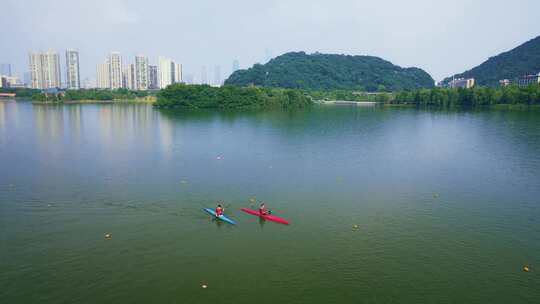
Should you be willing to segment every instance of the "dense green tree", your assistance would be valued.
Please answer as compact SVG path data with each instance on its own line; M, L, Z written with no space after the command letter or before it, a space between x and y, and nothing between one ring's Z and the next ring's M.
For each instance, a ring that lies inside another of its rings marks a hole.
M339 90L376 91L392 91L433 87L434 81L430 75L418 68L402 68L380 58L371 56L355 56L328 54L307 54L303 52L291 52L274 58L264 65L256 64L249 69L236 71L226 80L226 84L242 86L256 85L256 86L311 90Z
M305 107L312 104L311 99L304 93L300 91L287 89L277 89L254 87L243 87L231 86L213 87L206 85L196 85L174 84L159 92L156 104L157 107L170 108L176 107L187 108L213 108L226 109L249 108L253 109L266 108L286 108Z
M509 86L496 88L486 87L475 87L468 89L459 88L455 89L447 88L442 88L424 89L412 91L403 91L396 94L393 103L405 103L414 104L422 106L439 106L443 107L450 106L462 106L466 107L483 106L487 106L497 104L524 104L529 105L540 104L540 85L531 85L527 87Z

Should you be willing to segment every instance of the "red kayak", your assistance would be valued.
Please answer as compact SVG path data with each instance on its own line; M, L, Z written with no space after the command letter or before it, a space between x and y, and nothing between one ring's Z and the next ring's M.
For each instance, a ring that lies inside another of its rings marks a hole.
M246 208L241 208L241 210L249 214L255 215L266 220L276 222L282 224L289 225L289 223L288 221L284 219L273 215L267 214L266 215L262 214L257 210L254 210Z

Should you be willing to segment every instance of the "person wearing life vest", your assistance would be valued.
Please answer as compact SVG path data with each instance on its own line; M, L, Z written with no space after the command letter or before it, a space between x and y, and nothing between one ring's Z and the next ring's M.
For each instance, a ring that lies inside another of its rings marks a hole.
M218 203L218 204L215 210L216 217L222 216L224 213L224 209L222 205L220 204L222 203Z

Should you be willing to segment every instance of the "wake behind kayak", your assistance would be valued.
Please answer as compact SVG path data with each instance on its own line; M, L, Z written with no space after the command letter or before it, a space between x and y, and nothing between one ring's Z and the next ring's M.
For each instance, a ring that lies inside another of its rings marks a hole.
M236 225L236 222L224 215L216 216L215 210L214 210L210 208L203 208L202 210L210 214L216 218L220 220L221 220L233 225Z

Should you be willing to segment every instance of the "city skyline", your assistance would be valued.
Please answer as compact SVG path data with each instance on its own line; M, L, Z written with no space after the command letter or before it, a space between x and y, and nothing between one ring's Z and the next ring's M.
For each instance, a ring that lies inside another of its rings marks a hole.
M179 3L160 1L147 2L143 1L98 0L74 5L66 0L24 1L6 0L3 4L3 17L0 21L1 28L10 28L10 35L18 38L0 46L0 62L12 63L14 73L22 77L27 68L27 51L36 50L75 48L79 50L81 61L81 80L93 76L97 64L103 60L101 55L115 49L131 58L141 52L151 59L163 56L174 58L182 63L185 74L199 75L201 65L230 67L232 60L239 59L243 68L265 61L269 54L275 56L291 51L298 51L378 56L403 67L415 66L424 69L437 80L468 69L499 53L506 51L538 35L540 24L535 12L540 10L540 2L531 0L512 6L500 0L474 2L459 0L441 10L438 4L426 0L373 2L345 0L338 5L321 1L269 1L263 4L240 1L232 3L218 3L206 1ZM161 30L187 27L195 30L183 31L181 35ZM140 37L151 37L151 43L141 43ZM224 80L232 69L222 69ZM63 26L69 21L70 27Z
M17 83L26 85L31 88L42 88L55 87L69 89L92 88L126 88L136 90L158 89L172 83L183 82L183 67L181 63L177 63L171 59L161 56L157 58L157 64L153 65L147 56L139 54L134 56L135 60L130 64L121 53L116 51L110 52L104 62L98 63L94 69L94 73L89 75L81 80L80 71L80 59L78 50L67 48L65 52L65 61L60 60L59 52L51 48L47 52L36 51L29 51L27 69L22 76L12 74L12 63L0 63L0 75L17 79ZM189 78L186 83L199 84L222 85L224 81L220 65L215 65L213 69L203 65L200 70L205 72L196 82L192 74L188 74ZM54 78L53 85L49 83L44 84L43 76L39 77L40 74L47 73L52 68L44 68L41 62L50 58L46 55L53 55L54 65L54 76L47 75L47 79ZM159 66L161 60L168 60L171 66L170 70L165 72L170 74L170 80L165 80L165 84L160 84ZM239 69L239 61L235 59L233 63L231 73ZM28 80L25 75L29 74Z
M33 87L31 78L33 62L32 61L32 54L45 54L53 52L59 56L55 62L58 66L59 85L54 87L70 89L91 88L127 88L137 90L156 89L160 88L159 79L152 87L150 84L150 77L154 77L154 81L159 78L158 71L159 62L163 56L158 56L156 64L152 65L148 57L140 54L134 56L135 60L134 63L126 63L121 52L115 51L109 52L104 63L97 63L92 73L87 72L84 78L81 75L79 50L68 48L65 49L65 61L60 60L59 52L55 49L49 48L46 52L40 51L30 50L26 70L21 68L21 72L16 74L12 72L13 68L13 63L5 62L0 63L0 75L16 77L22 84L26 84L29 87ZM192 74L188 74L190 78L186 83L195 84L199 84L222 85L225 79L236 70L240 69L240 64L238 59L232 60L232 69L224 78L219 64L209 68L206 64L200 65L201 76L198 78ZM171 71L173 79L170 83L183 82L183 64L167 59L173 62L173 66ZM142 74L137 74L136 66L145 67L146 72ZM127 78L128 73L126 72L128 68L132 68L134 72ZM143 56L145 63L137 63L138 58L142 60ZM155 67L153 76L150 67ZM146 80L140 78L147 74ZM27 73L30 77L26 81ZM213 70L213 76L209 75ZM93 83L90 87L87 83ZM268 54L268 48L265 53Z

